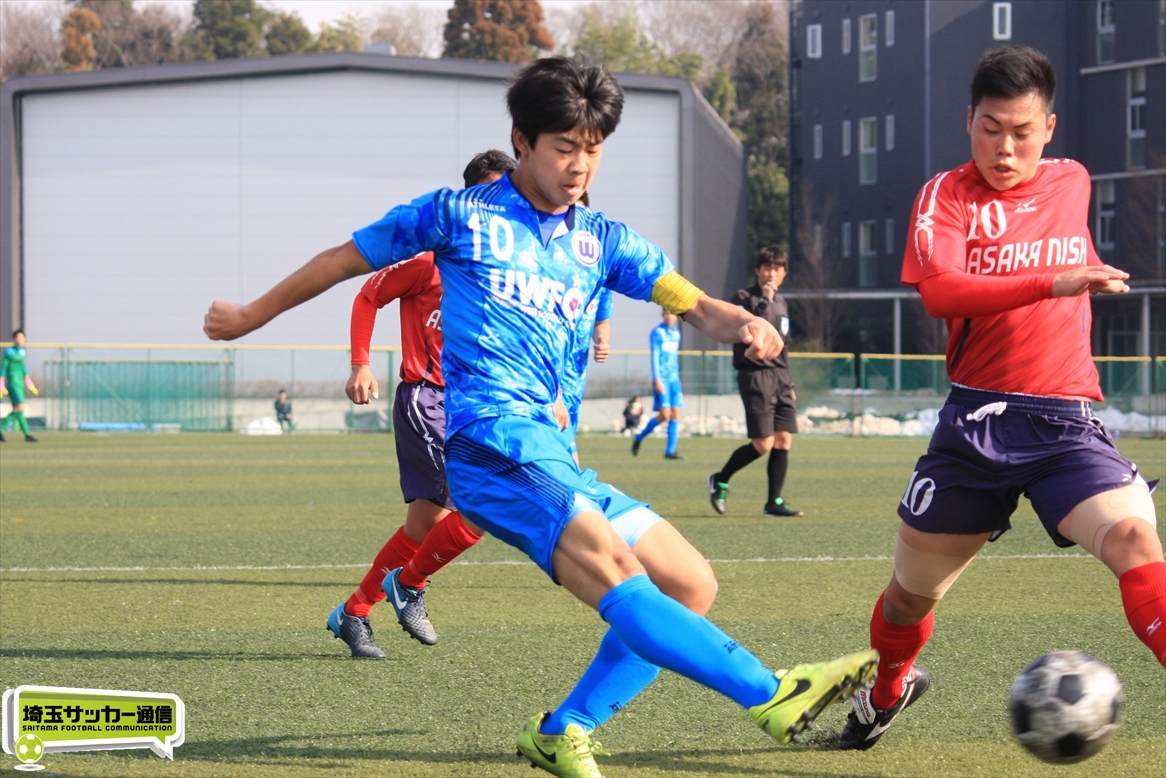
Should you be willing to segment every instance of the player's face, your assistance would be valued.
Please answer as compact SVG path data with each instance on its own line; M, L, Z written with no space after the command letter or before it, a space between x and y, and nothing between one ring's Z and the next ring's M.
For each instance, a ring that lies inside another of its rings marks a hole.
M13 343L18 347L23 347L27 341L23 332L18 332L13 338Z
M785 278L787 270L786 266L774 264L763 264L757 267L757 277L759 286L772 285L779 288L783 282Z
M540 134L533 148L517 130L513 130L513 142L520 156L518 168L511 176L519 190L539 210L551 213L560 213L579 200L587 190L601 161L603 142L602 138L592 136L579 127L565 132Z
M1046 111L1045 102L1036 92L1014 98L986 97L973 109L968 110L967 129L970 136L973 160L984 179L996 190L1007 190L1034 178L1045 145L1051 141L1056 122L1056 116Z

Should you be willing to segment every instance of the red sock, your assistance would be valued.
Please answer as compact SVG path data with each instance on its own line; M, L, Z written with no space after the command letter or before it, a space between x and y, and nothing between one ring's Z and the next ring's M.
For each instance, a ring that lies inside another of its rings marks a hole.
M871 701L878 710L887 710L902 697L903 681L910 672L915 658L931 636L934 620L934 612L930 613L921 621L913 625L897 625L886 620L883 609L885 593L877 600L870 625L871 646L880 653L877 679L871 693Z
M399 577L399 582L404 586L419 589L424 586L428 576L435 573L459 555L479 541L482 537L472 533L462 520L458 512L452 512L436 525L429 533L412 559L404 568Z
M402 525L385 544L377 555L370 569L346 604L345 612L351 616L367 617L373 605L385 599L385 595L381 587L384 578L391 570L407 565L420 546L406 535Z
M1166 668L1166 561L1147 564L1128 570L1118 578L1124 608L1128 621L1137 637L1149 648L1159 662Z

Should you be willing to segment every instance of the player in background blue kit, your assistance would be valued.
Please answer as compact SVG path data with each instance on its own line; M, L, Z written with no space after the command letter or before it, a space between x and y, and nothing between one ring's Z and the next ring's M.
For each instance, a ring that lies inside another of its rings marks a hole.
M343 245L322 253L247 306L215 301L203 327L212 339L237 338L344 279L433 250L443 281L443 368L447 419L446 472L452 497L474 523L528 555L549 577L598 612L609 628L591 665L567 700L552 715L531 717L518 737L519 752L540 768L559 776L599 776L589 733L644 689L664 666L739 703L768 734L786 744L811 724L824 708L870 682L878 652L866 651L829 662L774 672L703 616L716 590L707 561L671 526L641 504L577 467L552 414L577 334L576 321L605 288L632 298L655 301L719 342L747 342L751 356L771 359L784 345L773 325L730 304L710 298L678 274L663 252L621 223L576 205L590 184L602 157L603 143L619 122L624 94L604 67L552 56L523 67L507 94L519 167L496 183L455 191L443 188L396 208ZM631 526L618 527L612 517L632 517Z
M667 421L667 442L664 457L668 459L679 460L685 458L676 452L679 430L680 410L683 406L683 392L680 378L679 353L681 336L676 315L665 308L662 312L663 322L650 332L650 348L654 398L654 409L658 413L634 439L631 450L633 455L638 455L642 441L662 422Z

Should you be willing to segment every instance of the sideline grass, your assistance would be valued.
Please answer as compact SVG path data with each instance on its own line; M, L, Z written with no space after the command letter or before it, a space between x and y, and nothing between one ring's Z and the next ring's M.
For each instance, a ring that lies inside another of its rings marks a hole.
M366 564L403 517L390 436L46 435L38 445L4 444L0 454L0 683L175 691L188 705L187 739L170 764L144 752L58 755L45 759L50 774L106 776L535 776L513 753L513 739L526 716L555 705L585 666L604 630L599 620L511 549L488 539L438 576L427 600L442 642L430 649L404 637L385 605L373 611L378 643L390 654L386 662L357 662L322 628L326 613L351 591ZM730 702L668 673L596 734L615 755L600 761L607 778L671 776L1155 776L1166 775L1166 685L1162 670L1127 628L1112 575L1077 549L1056 550L1025 505L1002 541L988 547L944 601L933 639L920 658L936 678L932 690L870 753L839 753L828 748L845 718L841 705L824 715L817 738L806 746L776 747ZM684 462L664 462L654 440L633 460L622 438L583 438L582 457L604 477L667 515L713 562L722 588L712 618L773 666L863 648L870 606L890 574L897 502L923 440L797 439L786 497L808 516L783 522L760 517L765 469L758 464L734 477L729 516L717 518L708 506L703 481L740 442L717 439L683 440ZM1117 740L1099 756L1075 767L1049 767L1028 757L1009 736L1004 702L1012 675L1042 652L1080 647L1114 666L1127 691L1125 720ZM1122 449L1151 477L1166 473L1162 441L1121 440Z

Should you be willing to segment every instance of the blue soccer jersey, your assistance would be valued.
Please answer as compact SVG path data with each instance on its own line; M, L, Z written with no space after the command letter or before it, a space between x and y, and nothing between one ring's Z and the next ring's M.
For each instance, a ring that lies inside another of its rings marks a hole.
M681 336L679 328L670 327L662 322L652 330L650 334L651 366L653 380L659 380L666 385L679 383L680 375L678 354Z
M509 175L494 183L461 190L442 189L391 210L383 219L353 234L354 244L375 270L428 250L434 252L443 283L442 313L444 341L442 363L446 386L447 436L480 419L521 415L554 426L553 405L563 384L576 338L576 325L604 287L634 299L649 300L657 279L675 268L661 250L622 224L588 209L572 207L547 241L542 238L537 210L512 186Z

